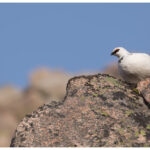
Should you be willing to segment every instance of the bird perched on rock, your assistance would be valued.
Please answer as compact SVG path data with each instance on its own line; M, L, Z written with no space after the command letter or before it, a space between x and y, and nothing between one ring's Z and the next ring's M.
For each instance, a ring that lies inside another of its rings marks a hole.
M125 48L121 47L118 47L114 49L113 50L111 54L112 55L114 55L118 57L119 58L118 63L118 69L120 73L124 80L130 83L134 83L136 84L140 81L150 77L150 55L143 53L132 53L128 52Z

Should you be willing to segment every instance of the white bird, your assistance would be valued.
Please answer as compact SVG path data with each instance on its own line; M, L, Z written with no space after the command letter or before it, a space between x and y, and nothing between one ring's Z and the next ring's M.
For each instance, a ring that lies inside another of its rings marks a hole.
M142 80L146 79L146 78L150 77L150 55L143 53L132 53L128 52L125 48L121 47L114 48L111 54L117 56L119 58L118 63L118 69L120 73L120 74L124 80L130 83L135 83L135 84Z

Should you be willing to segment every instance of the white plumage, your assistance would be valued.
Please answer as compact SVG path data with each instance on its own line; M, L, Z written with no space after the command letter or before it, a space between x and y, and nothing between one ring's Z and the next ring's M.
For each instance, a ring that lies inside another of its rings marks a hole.
M150 77L150 55L143 53L132 53L128 52L125 48L121 47L117 47L112 51L111 55L114 55L118 57L119 58L118 65L118 69L120 73L120 74L124 79L126 81L130 83L137 83L142 80L146 78Z

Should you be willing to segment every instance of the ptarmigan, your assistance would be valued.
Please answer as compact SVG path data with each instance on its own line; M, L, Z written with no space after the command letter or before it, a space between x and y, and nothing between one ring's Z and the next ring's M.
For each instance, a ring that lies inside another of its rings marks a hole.
M147 78L150 77L150 55L143 53L132 53L128 52L125 48L121 47L114 48L111 54L117 56L119 58L118 63L118 69L120 73L124 80L130 83L134 83L137 84L138 82Z

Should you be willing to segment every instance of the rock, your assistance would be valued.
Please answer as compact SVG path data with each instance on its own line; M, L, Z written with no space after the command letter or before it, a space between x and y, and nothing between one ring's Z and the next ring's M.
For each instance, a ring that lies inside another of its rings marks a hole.
M20 113L17 108L21 107L20 106L20 103L19 103L22 98L22 93L21 89L14 87L16 86L10 85L5 85L0 87L0 147L5 147L10 145L11 139L15 130L17 125L20 121L18 123L17 117L14 115L19 112ZM19 107L16 107L17 106Z
M59 71L55 70L52 70L48 68L39 68L31 73L29 81L29 85L24 89L21 89L15 86L10 84L6 85L1 85L0 88L0 147L6 147L10 146L11 139L14 132L18 123L24 118L26 114L30 113L37 109L39 107L46 103L48 103L53 99L56 101L62 100L64 97L66 92L65 90L67 82L71 76L70 76L66 73L60 70Z
M67 90L65 98L60 102L52 102L41 107L36 111L32 113L27 115L19 124L13 137L11 143L11 147L117 147L129 147L150 146L150 113L149 108L145 104L142 97L138 96L132 89L129 84L110 76L102 74L96 74L98 75L81 76L70 79L67 85Z
M0 147L6 147L6 146L8 147L10 145L11 139L15 130L17 125L17 121L13 114L12 114L9 112L0 112Z
M31 91L33 91L34 95L41 95L37 97L39 97L43 98L46 102L50 102L51 100L52 99L59 100L64 98L66 91L66 85L68 81L71 77L69 74L62 71L56 70L51 70L47 68L40 68L30 74L29 88L27 88Z
M146 79L141 81L137 84L137 88L139 91L141 95L142 93L142 95L145 100L147 104L148 102L149 107L150 105L150 78L148 78Z
M0 106L6 107L5 106L9 105L9 104L14 102L14 100L19 99L21 99L22 95L21 91L22 92L19 88L17 88L11 85L6 85L2 87L0 87Z

